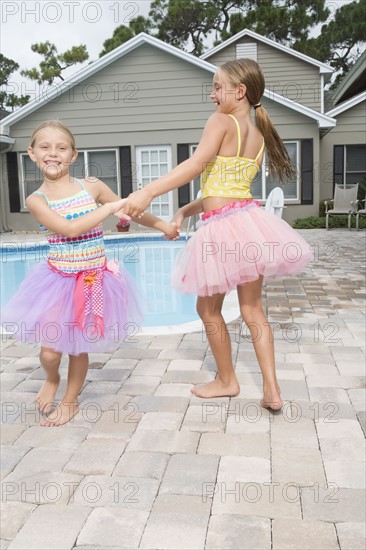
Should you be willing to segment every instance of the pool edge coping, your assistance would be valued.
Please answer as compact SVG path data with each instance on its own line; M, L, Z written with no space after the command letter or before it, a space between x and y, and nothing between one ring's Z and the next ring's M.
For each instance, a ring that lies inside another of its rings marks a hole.
M144 336L149 336L182 334L186 334L196 332L202 332L202 323L199 319L197 320L175 325L161 325L142 328L136 333ZM114 239L125 239L129 240L135 238L155 238L160 237L163 242L170 242L162 237L160 232L140 232L132 233L124 232L123 235L118 232L114 232L103 235L106 241ZM236 301L235 306L233 300L229 298L230 292L225 299L223 309L223 315L226 323L232 322L240 317L240 312ZM43 240L11 242L5 244L20 244L26 248L43 246L48 244L47 240L43 238ZM186 235L181 235L180 239L172 242L186 241ZM11 334L5 332L0 326L0 335ZM4 243L0 238L0 249L3 248ZM25 234L19 234L20 237ZM40 234L39 237L45 237Z

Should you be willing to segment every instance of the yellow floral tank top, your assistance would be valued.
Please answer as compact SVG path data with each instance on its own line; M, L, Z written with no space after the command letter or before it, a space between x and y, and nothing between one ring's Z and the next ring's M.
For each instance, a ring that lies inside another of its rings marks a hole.
M250 191L251 184L258 172L260 168L258 161L264 150L265 145L264 141L255 159L251 159L239 156L241 145L240 127L238 121L233 115L228 114L235 122L237 127L238 143L237 155L234 157L227 157L218 155L215 160L207 165L201 175L201 186L202 198L213 197L221 197L237 199L248 199L252 198Z

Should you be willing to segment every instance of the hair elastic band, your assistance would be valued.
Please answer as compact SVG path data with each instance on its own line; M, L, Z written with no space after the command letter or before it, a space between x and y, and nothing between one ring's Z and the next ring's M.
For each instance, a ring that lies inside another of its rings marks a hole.
M254 105L253 106L255 110L259 107L261 107L261 103L258 103Z

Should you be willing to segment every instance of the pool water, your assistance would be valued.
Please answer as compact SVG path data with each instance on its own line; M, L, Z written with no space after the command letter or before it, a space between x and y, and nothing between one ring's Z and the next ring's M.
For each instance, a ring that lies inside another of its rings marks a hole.
M198 319L195 307L195 296L185 295L175 291L170 285L171 274L176 255L185 243L183 239L176 241L166 241L159 237L137 237L128 239L114 238L105 240L107 260L114 259L120 261L133 277L147 302L146 312L143 327L174 325L194 321ZM1 257L0 272L0 302L3 307L15 293L26 274L33 265L47 259L48 246L40 243L28 246L24 243L7 243L0 248Z

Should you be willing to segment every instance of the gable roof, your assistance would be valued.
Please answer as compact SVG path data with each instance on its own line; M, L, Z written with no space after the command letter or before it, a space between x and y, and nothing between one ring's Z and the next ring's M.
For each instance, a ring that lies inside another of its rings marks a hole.
M216 66L197 57L181 50L145 33L140 33L115 49L77 72L55 86L51 86L43 96L41 101L37 98L6 117L1 127L1 133L8 133L10 126L22 119L64 92L72 88L110 64L137 48L143 44L149 44L212 73L216 72ZM4 132L5 128L8 131Z
M327 116L332 117L336 116L344 112L354 106L366 100L366 91L365 91L338 105L327 113Z
M336 104L343 100L344 101L361 92L366 89L366 49L342 79L335 91L333 99L335 104Z
M322 114L301 104L295 102L281 95L276 93L271 90L265 89L263 96L267 98L283 105L300 113L318 122L318 128L328 128L336 126L336 121L329 113L325 114Z
M140 33L96 61L85 67L50 89L46 92L41 101L37 98L6 117L0 127L0 134L4 135L8 135L12 125L19 121L57 97L96 73L100 70L137 48L144 44L148 44L158 48L163 51L194 65L213 74L217 71L216 66L202 59L181 50L145 33ZM336 121L329 116L320 113L293 101L272 91L266 89L263 96L313 119L317 121L319 128L327 128L335 126Z
M217 46L212 48L203 54L200 58L204 60L238 40L246 36L262 42L270 46L278 49L319 68L320 74L329 74L333 73L334 69L328 65L279 43L265 37L248 29L244 29Z

